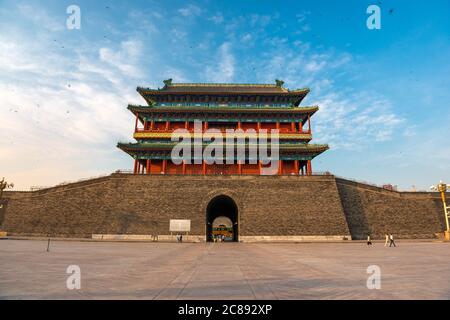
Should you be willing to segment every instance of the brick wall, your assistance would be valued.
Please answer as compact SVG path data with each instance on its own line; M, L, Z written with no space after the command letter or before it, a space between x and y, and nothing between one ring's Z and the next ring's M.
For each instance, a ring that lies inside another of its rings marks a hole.
M397 237L420 238L430 238L445 228L440 198L430 193L399 193L352 182L330 176L138 176L121 174L114 174L110 176L32 192L5 192L6 207L0 213L1 228L11 234L89 237L93 234L169 234L169 219L191 219L191 234L205 235L206 208L210 200L221 194L230 196L238 205L240 236L316 236L351 235L357 239L364 239L369 231L375 237L383 237L385 231L394 233Z
M368 185L337 178L336 180L339 192L350 231L353 239L366 239L369 232L373 238L384 238L385 233L391 233L400 238L433 238L435 233L443 231L445 226L442 202L436 193L418 192L399 192L386 190Z
M26 193L6 192L9 202L2 228L12 234L76 236L89 237L94 233L101 234L169 234L169 219L191 219L191 234L205 235L206 208L210 200L220 194L228 195L236 202L239 212L240 236L267 235L349 235L334 177L262 176L138 176L119 174L114 174L107 177Z

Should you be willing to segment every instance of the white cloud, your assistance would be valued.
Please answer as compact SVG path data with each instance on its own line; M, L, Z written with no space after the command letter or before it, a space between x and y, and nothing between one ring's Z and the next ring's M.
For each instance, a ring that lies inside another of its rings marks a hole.
M139 66L138 67L137 62L141 57L143 46L142 42L137 40L128 40L121 43L119 50L114 50L110 48L101 48L99 51L100 60L107 63L113 67L117 68L125 75L138 77L142 76Z
M0 52L0 70L4 70L0 76L0 115L2 131L2 139L0 143L0 168L5 168L4 173L19 189L38 184L51 185L67 180L71 180L102 173L108 173L120 167L120 159L127 157L114 147L118 140L129 140L132 127L131 115L126 108L127 103L138 100L138 96L135 92L135 85L127 82L130 76L136 76L138 62L141 56L141 45L134 40L124 41L117 51L106 47L99 50L97 55L80 55L78 64L75 58L61 54L46 52L46 46L39 41L33 43L21 41L20 35L9 36L3 35L0 42L0 47L14 49Z
M215 23L216 24L221 24L224 20L224 18L222 14L220 13L218 13L214 15L207 20L209 20Z
M380 142L390 140L396 131L403 124L404 120L392 112L392 106L388 100L378 96L366 92L358 93L345 93L332 92L324 95L314 100L313 104L319 105L320 109L314 118L315 130L317 138L315 142L329 143L333 149L362 149L371 144L375 141Z
M22 17L31 21L39 28L44 28L52 32L61 31L65 29L65 21L66 16L64 15L65 11L62 11L61 16L50 16L43 8L36 6L32 6L24 4L19 4L18 7L19 13Z
M192 17L201 15L202 9L197 6L191 4L187 6L178 10L178 11L182 16L187 17Z
M206 76L208 81L215 82L223 82L225 83L232 82L234 77L235 71L235 59L231 51L231 47L230 43L226 42L221 45L218 52L216 59L216 64L212 66L208 66L206 70Z

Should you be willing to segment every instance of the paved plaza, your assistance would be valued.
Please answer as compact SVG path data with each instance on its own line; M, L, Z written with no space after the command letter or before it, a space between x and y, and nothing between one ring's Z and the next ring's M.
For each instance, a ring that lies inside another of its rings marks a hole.
M46 252L47 241L29 240L0 240L0 299L251 299L450 299L450 244L435 242L399 242L398 248L385 248L382 243L376 243L371 248L360 242L344 243L256 244L234 243L151 243L51 241L50 252ZM69 265L79 265L81 272L81 290L68 290L66 286L67 275L66 270ZM368 289L366 283L369 276L366 269L371 265L378 265L381 271L381 289Z

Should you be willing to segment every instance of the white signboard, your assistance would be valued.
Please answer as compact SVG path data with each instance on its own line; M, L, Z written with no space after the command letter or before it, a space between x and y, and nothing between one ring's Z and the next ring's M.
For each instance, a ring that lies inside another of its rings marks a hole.
M171 219L170 222L170 232L190 232L190 230L191 220L183 220Z

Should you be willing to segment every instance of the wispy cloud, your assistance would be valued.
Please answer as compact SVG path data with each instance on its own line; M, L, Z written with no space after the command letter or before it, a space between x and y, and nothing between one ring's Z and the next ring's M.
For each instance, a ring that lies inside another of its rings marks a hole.
M221 45L218 50L215 61L215 65L211 65L206 68L206 77L208 81L215 82L232 82L234 78L235 70L235 58L231 51L231 44L227 42Z
M41 7L28 5L29 4L19 4L18 9L19 13L23 19L26 19L34 23L37 28L43 28L51 32L62 31L65 29L65 25L62 23L64 16L62 15L60 16L61 20L59 22L56 16L51 15Z
M111 67L119 69L124 75L130 76L134 76L138 77L142 76L141 70L137 64L142 55L143 45L141 41L137 40L128 40L121 43L119 49L114 49L102 47L99 52L101 62L102 61L108 63Z
M190 4L191 5L187 5L187 6L180 9L178 11L182 16L187 17L193 17L198 16L202 13L202 9L196 5Z

